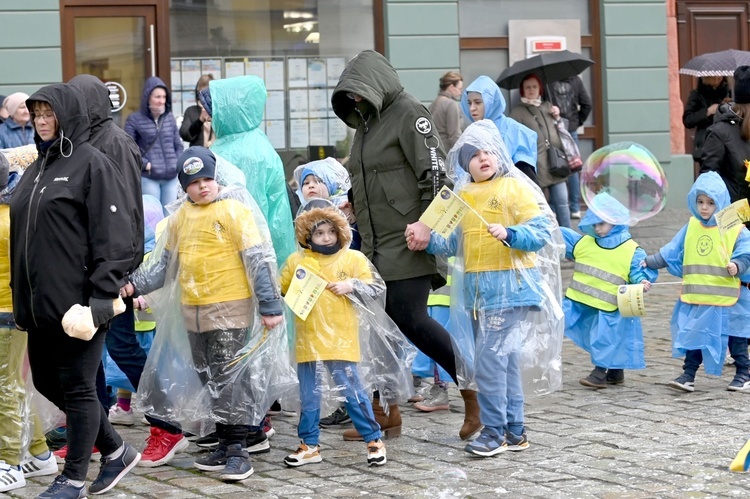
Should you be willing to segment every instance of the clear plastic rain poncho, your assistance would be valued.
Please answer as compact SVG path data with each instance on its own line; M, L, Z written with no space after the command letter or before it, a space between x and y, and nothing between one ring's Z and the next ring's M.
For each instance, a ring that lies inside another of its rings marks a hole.
M305 199L303 192L303 185L307 176L311 174L318 178L316 179L326 187L327 195L320 191L318 186L315 198L322 198L330 200L335 206L340 207L343 203L347 202L347 194L351 187L351 181L348 171L337 161L333 158L328 157L322 160L313 161L303 165L298 166L294 171L293 176L298 185L297 194L302 204L303 209L310 199Z
M167 207L171 212L167 227L159 239L152 255L131 277L137 293L148 294L146 300L155 313L158 331L140 381L138 403L141 410L159 419L179 424L192 432L203 435L212 431L215 423L230 425L258 425L273 401L297 386L296 376L290 364L285 322L268 331L262 326L259 310L264 310L272 301L281 312L275 256L267 226L258 207L244 187L232 176L232 165L217 158L217 180L222 186L215 201L203 206L193 204L185 195Z
M505 356L519 351L524 389L527 393L546 394L562 386L561 353L564 324L561 306L562 294L560 263L565 247L556 219L539 188L514 166L496 127L490 120L483 120L470 124L448 155L448 174L454 182L454 190L474 211L465 215L459 226L447 240L433 233L428 251L441 256L457 255L452 274L450 325L457 348L456 364L459 388L476 389L479 356ZM497 161L497 173L485 181L474 182L468 171L470 160L477 151L488 151ZM502 242L493 237L477 214L489 223L501 223L511 235ZM496 373L478 373L484 376L492 376Z
M331 288L323 291L304 321L295 315L294 357L300 372L310 369L302 363L314 363L316 394L320 395L323 413L333 410L350 395L369 397L373 390L379 390L381 403L385 408L387 403L405 404L414 390L410 367L416 353L415 349L384 311L385 284L375 268L361 252L349 249L351 231L344 214L327 200L312 200L295 220L297 240L303 247L289 258L282 268L281 277L282 292L289 298L292 281L303 278L308 270L328 283L335 284L344 281L351 283L353 291L339 296ZM331 223L339 240L336 246L318 247L313 243L311 233L325 222ZM357 377L348 372L345 380L331 376L330 370L338 362L355 363Z

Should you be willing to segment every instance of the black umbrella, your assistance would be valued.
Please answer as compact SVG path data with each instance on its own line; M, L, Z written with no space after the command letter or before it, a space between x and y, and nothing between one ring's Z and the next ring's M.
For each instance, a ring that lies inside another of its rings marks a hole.
M696 77L719 76L733 76L736 68L740 66L750 65L750 52L730 49L724 51L702 54L691 59L679 70L679 74L684 74Z
M509 90L518 88L525 77L531 74L538 76L544 84L578 75L595 62L579 54L565 50L553 52L546 52L530 58L519 61L503 71L497 80L497 84L501 87Z

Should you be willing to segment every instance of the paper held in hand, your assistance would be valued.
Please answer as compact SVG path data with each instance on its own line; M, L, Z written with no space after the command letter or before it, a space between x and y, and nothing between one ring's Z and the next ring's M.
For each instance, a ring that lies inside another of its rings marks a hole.
M718 228L721 234L723 234L737 225L750 221L750 206L747 199L744 198L715 213Z
M328 283L323 279L302 265L298 265L294 272L294 276L285 296L284 301L289 307L300 319L304 321L322 293L324 292Z
M477 215L487 226L488 224L479 214L450 189L444 185L422 215L419 220L432 229L436 233L445 238L449 237L458 225L467 212L471 211Z
M617 303L620 314L624 317L640 317L645 315L644 292L644 288L643 284L632 284L628 285L623 285L619 286L617 296Z

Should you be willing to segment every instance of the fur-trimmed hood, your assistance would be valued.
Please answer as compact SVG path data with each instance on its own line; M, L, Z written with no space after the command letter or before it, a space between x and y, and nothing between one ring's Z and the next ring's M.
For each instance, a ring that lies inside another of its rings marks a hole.
M301 246L308 248L312 230L318 224L323 221L327 221L331 222L337 231L341 248L345 249L349 247L352 239L351 229L345 216L341 211L331 205L330 207L316 207L300 213L295 220L295 226L296 238Z

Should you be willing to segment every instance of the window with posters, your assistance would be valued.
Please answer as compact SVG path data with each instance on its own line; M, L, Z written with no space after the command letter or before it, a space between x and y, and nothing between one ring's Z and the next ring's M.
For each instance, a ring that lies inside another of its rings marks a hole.
M269 94L262 127L277 150L292 153L304 150L309 146L335 146L347 140L347 128L334 114L330 105L330 97L346 62L362 50L375 48L373 0L352 0L345 2L334 0L273 0L170 0L171 80L173 95L173 111L179 117L190 106L195 105L195 85L201 75L211 73L215 79L254 74L264 80ZM346 150L336 152L345 156Z

